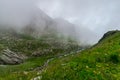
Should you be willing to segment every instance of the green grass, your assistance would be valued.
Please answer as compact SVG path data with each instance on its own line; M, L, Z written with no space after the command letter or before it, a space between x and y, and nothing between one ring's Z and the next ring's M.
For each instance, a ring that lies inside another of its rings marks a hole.
M27 55L28 59L24 61L25 62L18 65L0 65L0 80L29 80L35 77L40 75L38 71L34 71L33 69L34 69L41 66L49 59L59 54L63 54L64 53L69 52L76 49L77 47L78 49L78 47L77 43L71 42L67 43L63 41L65 40L56 39L56 37L53 37L50 41L48 36L43 37L45 36L39 38L35 38L29 35L23 34L14 33L14 36L13 33L8 33L7 30L4 34L4 32L1 33L0 31L0 52L8 48L9 49L12 51L21 53L25 55ZM48 54L43 54L43 55L38 57L32 56L32 53L36 51L44 52L44 50L51 50L46 53ZM75 44L72 44L73 43Z
M118 32L114 34L109 36L103 40L93 47L89 49L85 50L80 53L73 56L72 55L70 56L58 59L55 60L51 62L45 71L41 74L42 78L42 80L120 80L120 47L120 33L118 30Z
M47 61L49 58L53 57L58 53L68 52L73 50L78 47L68 47L67 49L55 48L56 46L56 44L53 46L50 45L52 44L45 43L44 40L40 39L33 39L26 37L25 37L20 41L15 41L8 43L13 45L13 46L6 44L7 42L2 41L0 45L0 48L1 50L7 47L8 47L14 51L20 51L28 55L37 50L42 49L48 49L52 47L53 47L53 51L52 54L46 55L39 57L32 57L27 60L23 63L19 65L10 65L0 66L0 80L30 80L36 77L41 77L41 80L120 80L120 31L118 31L113 34L109 33L109 35L108 35L97 44L96 45L77 54L66 56L65 56L61 58L56 58L52 61L49 64L46 68L44 68L43 72L31 70L31 68L35 68L39 66L43 65L43 63ZM57 44L57 46L59 45L60 48L60 45L61 44ZM14 46L13 44L13 42L15 44ZM30 47L27 46L29 45Z
M11 79L12 80L12 78L16 78L16 80L18 76L23 76L25 77L30 76L28 75L25 75L24 72L29 72L30 75L30 70L31 72L31 70L35 69L35 68L43 65L44 63L45 62L54 55L49 55L49 56L35 57L33 57L27 60L23 63L19 65L1 65L0 68L0 79L7 80Z

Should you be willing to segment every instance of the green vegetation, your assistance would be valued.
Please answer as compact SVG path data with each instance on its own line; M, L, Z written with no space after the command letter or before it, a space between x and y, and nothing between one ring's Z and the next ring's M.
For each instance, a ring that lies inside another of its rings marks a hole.
M15 79L20 80L22 79L23 80L29 80L34 77L35 77L35 76L37 73L37 71L32 71L37 67L39 67L43 65L44 63L45 62L54 55L46 55L48 56L37 57L33 57L27 60L23 63L18 65L1 65L0 68L0 80L17 80Z
M69 56L62 58L56 59L49 64L49 65L43 72L40 76L42 76L42 80L120 80L120 47L120 33L119 31L113 31L112 33L114 32L114 34L111 34L108 35L99 42L98 44L91 48L83 51L78 54Z
M0 80L29 80L39 75L39 72L35 70L35 69L44 65L44 64L47 60L52 58L56 56L57 55L68 53L78 48L79 47L76 42L63 41L65 40L63 39L60 40L60 37L59 39L55 36L43 36L39 38L35 38L29 35L24 34L20 34L13 31L1 31L0 34L0 52L6 49L10 49L12 51L19 53L21 53L27 56L29 58L23 62L25 63L22 63L18 65L0 65ZM33 55L33 53L35 53L38 55ZM38 54L40 53L41 55Z
M50 53L52 54L63 53L64 51L68 51L68 52L73 50L78 47L77 43L74 41L72 42L68 41L67 42L65 38L59 39L61 38L56 37L56 35L53 35L55 36L48 34L50 35L46 35L39 37L41 38L35 38L32 36L24 34L21 34L13 31L13 32L8 31L4 32L4 30L0 32L0 51L1 51L8 48L9 49L15 52L19 52L29 56L31 56L33 52L38 51L43 52L43 54L45 50L48 50L49 55ZM72 50L69 50L70 49Z
M0 50L7 48L7 47L16 52L20 52L20 51L25 54L30 56L25 62L19 65L1 65L0 68L0 80L31 80L35 78L42 80L120 80L120 31L111 31L107 33L106 33L103 38L99 41L99 43L90 48L76 54L71 54L67 56L58 57L54 57L57 55L63 53L70 53L70 51L72 51L78 48L78 46L75 46L75 45L74 41L70 40L71 43L74 43L74 45L72 44L61 41L58 42L54 41L54 42L49 38L45 36L44 38L44 36L40 39L36 39L32 37L31 37L21 34L21 36L17 37L17 40L13 40L8 43L10 44L6 43L9 41L2 40L4 41L0 41ZM48 49L49 54L40 56L40 57L33 56L31 55L34 51L38 50L37 51L41 50L44 51L44 49ZM42 69L34 70L37 68L41 66L51 58L55 58L49 62L48 65L41 70ZM52 53L51 51L50 49L52 49ZM66 46L63 48L61 47Z

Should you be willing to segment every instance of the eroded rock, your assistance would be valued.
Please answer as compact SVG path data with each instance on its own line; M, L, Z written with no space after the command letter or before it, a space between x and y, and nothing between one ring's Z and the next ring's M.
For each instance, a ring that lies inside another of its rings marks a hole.
M27 57L25 55L18 53L16 53L8 49L4 50L0 53L0 64L8 64L13 65L23 63L23 62Z

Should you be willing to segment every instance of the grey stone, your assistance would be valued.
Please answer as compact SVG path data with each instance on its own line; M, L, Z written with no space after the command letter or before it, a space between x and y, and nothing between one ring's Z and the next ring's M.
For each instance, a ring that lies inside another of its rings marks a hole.
M25 55L18 53L16 53L8 49L4 50L0 53L0 64L8 64L13 65L22 63L27 57Z

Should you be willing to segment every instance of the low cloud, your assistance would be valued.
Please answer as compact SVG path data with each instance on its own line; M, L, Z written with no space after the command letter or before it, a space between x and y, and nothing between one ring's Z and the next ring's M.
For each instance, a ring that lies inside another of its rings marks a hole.
M11 27L20 28L26 26L30 23L34 16L38 15L38 13L42 14L39 18L41 19L36 21L36 26L38 21L39 24L38 25L46 26L46 19L43 19L43 16L46 16L53 20L54 20L57 18L61 18L71 23L73 23L72 24L76 31L77 39L83 42L84 43L96 43L102 36L106 31L116 29L120 29L120 7L120 1L118 0L0 0L0 26L6 27L4 26ZM66 27L63 25L62 25L62 26ZM45 15L44 13L45 11ZM38 17L37 18L38 20ZM72 34L72 31L71 32Z

